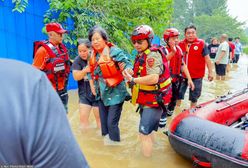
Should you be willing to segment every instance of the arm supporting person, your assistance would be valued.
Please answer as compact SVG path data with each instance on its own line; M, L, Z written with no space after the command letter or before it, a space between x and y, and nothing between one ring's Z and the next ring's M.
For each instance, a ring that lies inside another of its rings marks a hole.
M87 67L81 70L73 70L73 75L74 79L78 81L83 79L87 74L89 72L90 72L88 65Z

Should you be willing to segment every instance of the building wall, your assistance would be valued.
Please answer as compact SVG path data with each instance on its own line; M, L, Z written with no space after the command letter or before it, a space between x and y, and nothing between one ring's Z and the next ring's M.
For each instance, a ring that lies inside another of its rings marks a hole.
M43 16L45 12L49 7L47 0L29 0L27 7L23 13L15 12L11 12L14 7L11 0L6 0L2 1L0 0L0 57L14 59L26 62L31 64L33 60L33 43L34 41L47 39L46 34L42 33L42 29L44 26L43 20ZM71 88L77 88L76 82L73 80L71 74L68 87Z

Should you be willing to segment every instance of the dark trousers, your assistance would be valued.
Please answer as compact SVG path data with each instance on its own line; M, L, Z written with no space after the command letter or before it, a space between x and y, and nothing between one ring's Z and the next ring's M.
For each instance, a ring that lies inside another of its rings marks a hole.
M101 124L102 135L104 136L108 134L109 134L109 138L114 141L120 141L119 121L120 119L123 103L123 102L119 104L109 106L105 106L101 99L99 102L99 109Z
M234 58L233 63L238 63L240 55L241 54L235 54Z
M67 90L63 90L61 91L57 91L58 94L65 108L67 114L68 112L68 95Z
M176 82L172 82L172 95L170 103L168 105L168 110L173 111L174 111L176 104L176 102L178 98L180 86L180 81L178 80L174 81Z

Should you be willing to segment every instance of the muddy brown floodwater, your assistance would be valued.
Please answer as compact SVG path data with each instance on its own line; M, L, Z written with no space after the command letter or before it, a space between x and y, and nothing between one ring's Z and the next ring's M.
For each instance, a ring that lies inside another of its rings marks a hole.
M142 157L138 135L139 114L135 112L136 108L128 102L125 102L124 107L120 121L121 141L122 141L120 146L105 146L103 143L103 139L100 135L100 130L97 129L94 120L93 115L90 116L91 128L86 132L81 132L79 125L79 120L78 101L77 90L71 90L69 93L69 113L68 117L74 134L89 164L93 168L159 168L163 167L170 168L192 168L192 162L184 159L173 150L168 140L167 136L163 134L163 129L155 133L156 137L156 142L154 145L153 157L149 158ZM201 98L199 99L199 103L213 99L230 91L238 90L247 87L248 81L247 66L248 68L248 56L242 55L237 65L232 65L231 71L227 75L226 81L216 81L210 82L205 78L203 82L203 89ZM171 119L174 117L184 109L189 107L188 96L186 94L186 99L178 109L177 107L173 116L169 118L168 124L170 124Z

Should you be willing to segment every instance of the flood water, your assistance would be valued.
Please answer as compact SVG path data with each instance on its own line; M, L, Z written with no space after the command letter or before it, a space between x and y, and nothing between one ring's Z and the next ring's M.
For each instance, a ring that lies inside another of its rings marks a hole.
M150 158L146 158L142 156L140 144L138 137L139 114L135 113L136 107L127 102L125 102L120 121L121 142L121 146L104 146L103 139L100 134L100 130L97 129L94 121L93 114L90 115L91 127L87 132L81 132L79 125L79 118L78 103L77 90L72 90L68 93L70 94L69 103L69 120L74 134L89 164L93 168L159 168L163 167L170 168L191 168L193 162L186 160L175 152L170 145L167 136L162 133L165 130L160 130L155 133L156 137L156 142L154 145L153 156ZM248 83L248 76L247 72L248 62L248 57L243 55L240 59L238 64L232 66L231 70L227 75L226 81L216 81L210 82L204 79L203 84L203 89L201 98L199 99L199 103L213 99L230 91L235 91L247 87ZM180 107L178 107L172 117L169 118L169 124L173 117L184 109L189 107L188 96L186 94L186 98Z

